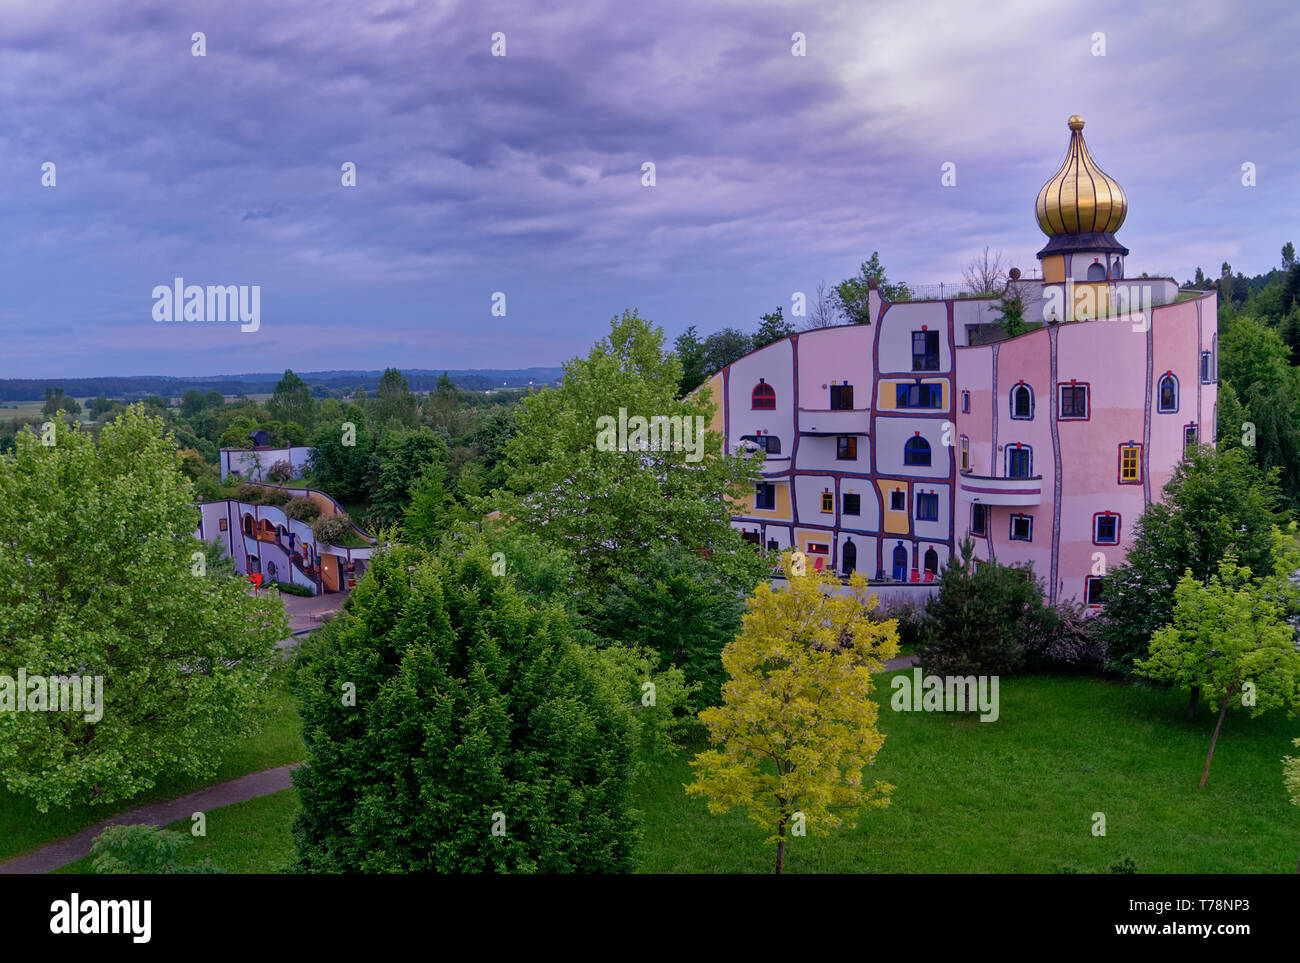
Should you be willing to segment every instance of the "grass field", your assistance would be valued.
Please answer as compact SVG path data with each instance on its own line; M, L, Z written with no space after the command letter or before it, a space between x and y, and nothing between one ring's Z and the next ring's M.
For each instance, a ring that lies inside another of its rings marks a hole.
M792 839L787 847L786 871L836 873L1054 873L1069 865L1081 872L1105 872L1119 857L1131 857L1140 873L1294 873L1300 850L1300 808L1289 804L1281 782L1281 756L1294 752L1289 741L1300 733L1300 723L1275 712L1253 720L1241 712L1227 716L1206 789L1196 789L1215 719L1207 711L1193 724L1184 720L1186 695L1085 678L1024 677L1001 680L1001 718L992 724L943 713L900 713L890 710L887 676L878 690L885 746L865 777L895 784L890 807L866 812L857 829ZM645 769L638 781L635 804L643 813L643 839L638 853L641 872L773 872L775 850L740 810L717 817L681 790L692 775L686 757ZM1092 836L1093 813L1106 814L1106 836Z
M294 851L291 834L292 823L300 808L296 790L290 789L211 811L206 814L206 837L196 838L181 852L180 862L193 866L209 856L215 865L231 873L273 873L282 871L293 857ZM88 856L54 872L62 874L93 873L92 858ZM165 828L187 834L191 833L191 820L183 819Z
M232 746L213 779L201 780L178 776L162 776L151 791L113 806L81 806L70 809L52 808L47 814L38 812L34 803L0 788L0 860L20 855L40 845L60 838L115 814L152 802L181 796L200 788L229 780L249 773L303 760L305 755L296 703L288 687L288 665L276 671L264 710L265 722L263 729L255 738Z
M41 416L44 404L43 400L0 402L0 421L11 421L18 418L33 418ZM85 413L89 398L77 398L83 409L82 421L85 422Z

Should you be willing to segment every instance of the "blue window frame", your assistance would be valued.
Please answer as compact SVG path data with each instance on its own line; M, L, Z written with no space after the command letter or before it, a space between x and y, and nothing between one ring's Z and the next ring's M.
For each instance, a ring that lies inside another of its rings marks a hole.
M1159 413L1177 413L1179 406L1179 387L1177 377L1171 372L1167 372L1159 379L1157 394L1157 409Z
M987 536L988 528L988 507L981 503L973 503L972 506L970 532L974 535Z
M905 581L907 574L907 552L901 543L898 543L892 553L892 576L895 581Z
M1010 406L1010 418L1018 420L1029 420L1033 418L1034 408L1034 395L1032 387L1022 382L1012 387L1009 398Z
M1008 445L1005 450L1006 472L1006 478L1028 478L1032 476L1032 447L1021 445Z
M1087 605L1092 606L1098 606L1102 604L1104 588L1104 581L1103 577L1097 576L1088 576L1086 579L1086 589L1085 600Z
M1212 382L1211 373L1211 351L1201 351L1200 358L1200 383L1207 384Z
M904 452L904 464L910 466L931 466L931 446L925 439L919 436L914 436L907 441Z
M1094 514L1094 520L1093 543L1100 545L1109 545L1118 544L1120 537L1120 516L1114 513L1103 512Z
M915 500L916 504L916 520L938 521L939 501L937 493L918 493Z
M942 406L942 386L937 384L902 384L896 385L896 407L901 408L938 408Z
M1010 529L1009 536L1010 540L1032 541L1033 516L1025 514L1011 514L1010 519Z
M770 483L758 483L755 487L755 508L759 510L775 510L775 486Z

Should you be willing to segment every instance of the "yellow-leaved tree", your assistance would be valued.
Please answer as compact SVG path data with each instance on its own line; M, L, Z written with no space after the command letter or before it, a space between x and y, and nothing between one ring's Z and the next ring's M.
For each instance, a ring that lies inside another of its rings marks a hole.
M852 829L862 806L885 807L893 787L880 781L865 787L862 774L883 745L884 735L877 729L878 704L869 698L874 688L872 676L899 652L896 621L876 622L870 616L878 598L865 596L867 580L856 572L843 593L834 574L807 570L801 553L781 557L787 583L780 589L763 582L750 599L740 634L724 648L721 661L729 679L722 686L723 704L699 713L716 747L698 754L692 763L696 780L685 787L688 795L706 798L711 812L719 814L741 806L777 845L776 874L783 871L787 835L808 832L822 836L845 823Z

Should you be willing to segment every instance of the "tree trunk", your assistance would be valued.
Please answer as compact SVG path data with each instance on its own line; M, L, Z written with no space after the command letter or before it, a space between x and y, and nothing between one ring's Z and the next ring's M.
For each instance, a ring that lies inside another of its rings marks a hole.
M1229 692L1225 692L1223 696L1222 704L1218 719L1207 756L1204 772L1200 781L1198 788L1203 788L1207 780L1212 758L1226 713L1228 705Z
M779 837L777 849L777 855L775 873L780 876L783 871L783 865L785 852L785 824L783 820L778 829Z
M1190 690L1189 702L1187 710L1187 717L1189 721L1195 719L1197 713L1200 691L1199 686L1192 686Z

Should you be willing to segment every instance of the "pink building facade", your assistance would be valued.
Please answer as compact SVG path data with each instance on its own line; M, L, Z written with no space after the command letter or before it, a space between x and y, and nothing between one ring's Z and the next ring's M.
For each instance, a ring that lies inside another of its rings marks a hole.
M1173 279L1123 278L1128 251L1113 237L1127 211L1123 191L1091 160L1076 116L1065 163L1039 194L1038 221L1050 240L1041 253L1042 278L1010 280L1007 292L1020 295L1032 331L1000 340L991 324L1001 317L1000 297L887 303L872 289L868 323L802 332L741 358L710 379L713 397L721 401L714 429L724 433L727 450L765 449L761 481L732 524L766 552L801 549L812 566L844 573L860 569L879 582L932 582L964 537L973 539L977 558L1033 567L1051 599L1074 598L1094 606L1103 598L1106 571L1124 557L1140 514L1161 492L1190 443L1213 444L1217 417L1217 305L1214 291L1179 292Z

